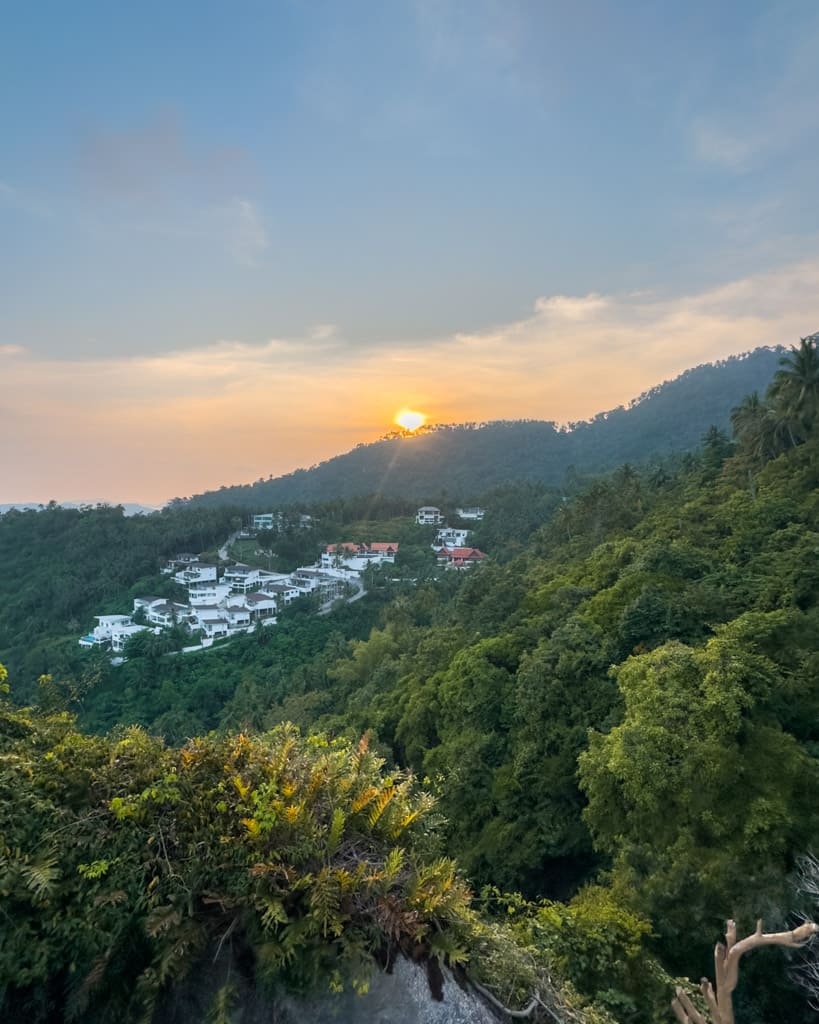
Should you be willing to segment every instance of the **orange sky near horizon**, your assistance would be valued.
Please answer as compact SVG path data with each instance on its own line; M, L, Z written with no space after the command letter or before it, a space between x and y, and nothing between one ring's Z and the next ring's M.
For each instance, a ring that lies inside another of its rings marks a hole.
M484 331L382 348L359 348L337 335L315 340L272 341L257 345L233 342L151 356L78 361L38 359L10 346L0 350L2 432L0 436L0 502L98 500L156 503L229 484L244 483L311 465L393 430L395 413L403 407L422 411L430 423L532 418L566 421L583 419L620 404L689 367L763 345L794 342L819 322L819 262L806 262L681 299L662 299L648 295L557 297L538 300L530 317Z

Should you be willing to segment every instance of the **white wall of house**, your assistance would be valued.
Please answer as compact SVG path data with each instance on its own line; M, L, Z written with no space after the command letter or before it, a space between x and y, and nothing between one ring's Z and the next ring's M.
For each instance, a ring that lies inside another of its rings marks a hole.
M416 523L419 525L441 525L445 519L439 508L428 506L423 506L418 509L416 515Z
M486 509L479 507L460 507L456 509L456 513L461 519L470 520L483 520Z
M201 583L192 585L188 591L189 602L193 607L205 604L216 604L225 599L231 592L230 583L217 583L203 584Z
M149 626L130 623L117 628L112 634L111 641L111 648L113 652L121 653L130 637L139 633L150 630Z
M458 529L450 527L446 527L439 530L436 537L435 547L461 547L465 546L467 537L470 531L463 529Z
M202 563L192 565L175 574L174 580L184 586L189 586L197 583L210 582L216 582L217 578L217 566Z
M114 630L125 625L132 624L131 616L127 615L109 615L105 616L94 616L98 623L93 632L93 636L100 640L110 640Z

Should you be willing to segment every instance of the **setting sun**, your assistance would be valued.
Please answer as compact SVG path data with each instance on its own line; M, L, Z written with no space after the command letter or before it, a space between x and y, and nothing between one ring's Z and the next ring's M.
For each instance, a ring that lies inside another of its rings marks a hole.
M395 415L395 422L408 431L413 432L423 425L426 419L425 414L412 410L403 409Z

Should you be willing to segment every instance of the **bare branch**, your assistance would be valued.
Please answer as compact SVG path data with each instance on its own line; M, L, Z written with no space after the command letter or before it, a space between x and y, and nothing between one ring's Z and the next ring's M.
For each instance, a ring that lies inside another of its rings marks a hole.
M696 1009L687 993L680 987L676 987L676 996L671 1005L674 1012L680 1024L707 1024L706 1018Z
M716 988L706 979L702 980L701 991L707 1003L713 1024L734 1024L732 994L738 983L740 958L747 952L762 946L777 945L792 948L802 948L819 930L819 925L809 921L788 932L764 933L761 918L753 933L738 941L736 923L730 919L726 924L726 943L716 943L714 954ZM679 988L671 1007L680 1024L708 1024L707 1020L697 1011L684 991Z

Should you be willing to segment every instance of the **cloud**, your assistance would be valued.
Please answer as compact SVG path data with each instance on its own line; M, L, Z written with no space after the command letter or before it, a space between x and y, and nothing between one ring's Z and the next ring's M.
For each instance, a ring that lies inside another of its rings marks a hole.
M258 208L249 199L235 198L226 207L226 238L229 251L238 262L246 266L253 267L258 266L258 259L269 246L269 239Z
M249 153L244 148L202 143L192 139L175 110L165 109L153 113L141 122L124 127L91 125L77 139L77 167L81 177L100 199L154 202L158 199L191 189L206 196L218 195L248 185L255 175Z
M764 140L759 137L741 137L731 134L729 129L704 118L697 118L693 123L691 129L693 151L696 158L704 162L715 164L731 171L740 172L747 169L752 156L764 146Z
M400 406L419 408L436 421L532 417L569 422L627 402L649 387L694 365L765 345L793 343L819 325L819 261L813 259L687 295L671 296L642 291L625 294L540 297L528 316L484 330L382 347L357 348L328 325L317 325L302 337L269 339L256 344L238 340L158 355L76 361L38 359L29 353L8 351L3 371L6 432L16 440L5 461L0 502L82 494L90 498L153 501L309 465L383 433Z
M759 16L747 45L745 57L749 68L756 68L733 103L726 103L721 94L709 103L709 109L693 116L689 125L689 138L692 154L697 159L736 174L747 172L765 159L805 151L805 141L813 137L819 126L819 83L816 76L815 55L819 46L819 18L815 15L801 22L782 20L781 11L770 9Z
M14 356L21 355L26 351L22 346L14 344L0 344L0 356Z
M315 325L310 332L310 337L317 341L323 341L336 337L338 329L336 324L328 323L321 323Z
M192 138L173 109L156 112L142 122L118 129L96 126L86 130L77 142L77 167L82 181L90 190L90 198L75 220L94 235L116 233L150 235L190 242L198 247L210 243L242 266L255 267L270 243L261 207L245 193L257 177L250 155L240 147L206 144Z

